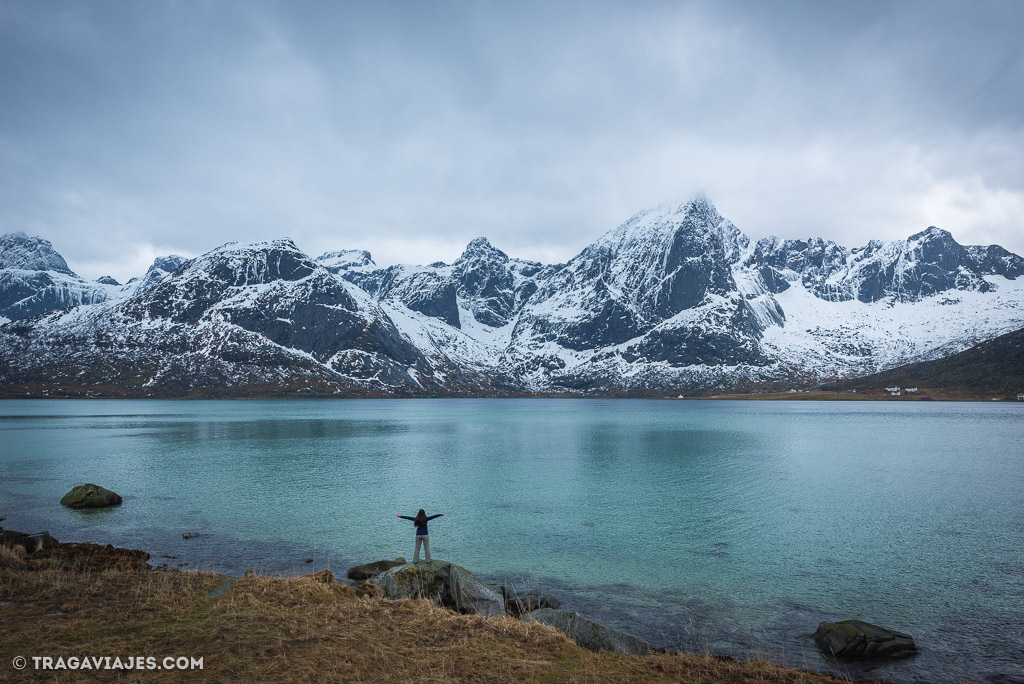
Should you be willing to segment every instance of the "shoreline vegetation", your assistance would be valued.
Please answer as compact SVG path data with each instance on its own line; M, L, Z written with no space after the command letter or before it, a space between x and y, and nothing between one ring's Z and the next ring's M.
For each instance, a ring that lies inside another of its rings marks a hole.
M766 660L740 661L707 653L628 655L584 650L554 628L505 616L486 618L452 612L425 599L387 599L375 585L338 583L329 569L305 575L273 576L249 572L240 578L210 572L152 567L147 552L92 544L59 543L26 556L19 547L0 547L0 679L7 679L16 656L86 657L181 656L204 659L202 670L90 670L89 679L140 681L287 681L670 682L831 684L850 680L773 664ZM60 682L81 677L74 669L35 672Z

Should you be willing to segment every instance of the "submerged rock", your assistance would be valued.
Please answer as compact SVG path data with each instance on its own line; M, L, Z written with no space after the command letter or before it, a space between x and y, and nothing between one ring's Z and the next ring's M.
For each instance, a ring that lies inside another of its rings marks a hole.
M911 657L917 655L919 651L911 636L858 620L848 620L836 622L821 622L813 637L825 656L851 660L894 659Z
M354 566L347 571L347 577L353 580L360 581L370 579L392 568L407 563L404 557L398 557L394 561L384 560Z
M611 628L578 613L547 608L542 608L524 615L523 621L541 623L553 627L567 636L580 646L592 651L608 651L624 654L647 654L652 652L652 647L646 642L630 634Z
M469 571L452 563L434 560L429 563L405 564L388 569L369 581L380 586L387 597L392 599L407 598L427 598L442 606L464 613L481 615L487 617L505 614L505 606L502 596L486 585Z
M122 497L111 490L92 484L84 484L75 487L65 495L59 502L63 505L74 509L112 506L122 504Z

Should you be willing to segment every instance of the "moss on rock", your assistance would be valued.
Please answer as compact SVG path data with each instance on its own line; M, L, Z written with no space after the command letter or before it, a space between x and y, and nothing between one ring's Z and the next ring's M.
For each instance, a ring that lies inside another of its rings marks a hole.
M85 484L74 487L59 501L63 505L75 509L113 506L122 504L122 497L111 490L92 484Z

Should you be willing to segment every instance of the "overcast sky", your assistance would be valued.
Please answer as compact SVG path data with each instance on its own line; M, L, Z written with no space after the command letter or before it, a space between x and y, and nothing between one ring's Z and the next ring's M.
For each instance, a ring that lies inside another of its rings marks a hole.
M962 244L995 243L1024 252L1024 2L622 2L280 2L39 2L0 0L0 232L20 230L48 238L81 276L139 275L158 254L194 256L225 242L290 236L313 257L329 249L369 248L378 264L453 261L471 238L482 234L510 255L548 262L563 261L638 210L704 193L751 238L825 236L852 248L873 239L900 239L933 224L948 229Z

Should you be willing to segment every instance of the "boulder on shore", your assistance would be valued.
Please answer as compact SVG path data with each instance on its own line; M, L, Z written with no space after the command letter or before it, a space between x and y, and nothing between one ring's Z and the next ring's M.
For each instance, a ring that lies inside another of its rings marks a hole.
M75 487L60 500L60 504L74 509L102 507L121 505L122 497L111 490L92 484L84 484Z
M505 606L501 595L490 588L466 569L449 562L435 560L428 563L404 564L388 569L369 581L381 587L386 597L393 599L406 598L427 598L442 606L462 613L475 614L487 617L505 614Z
M12 547L21 547L27 555L35 552L52 548L58 545L57 540L50 535L46 531L38 533L24 533L0 528L0 545Z
M911 636L858 620L848 620L835 622L821 622L813 637L825 656L851 660L895 659L916 656L919 651Z
M347 574L348 579L359 581L368 580L394 567L406 564L405 558L399 557L393 561L387 560L382 560L355 566L348 569Z
M534 589L520 595L514 588L510 589L502 585L500 590L506 603L507 612L514 617L519 617L526 613L542 608L558 609L561 603L551 594L542 595L539 589Z
M567 636L581 647L593 651L609 651L622 654L650 654L653 649L648 643L632 635L606 626L596 621L574 612L557 610L549 608L542 608L528 613L523 617L523 621L540 623L553 627Z

